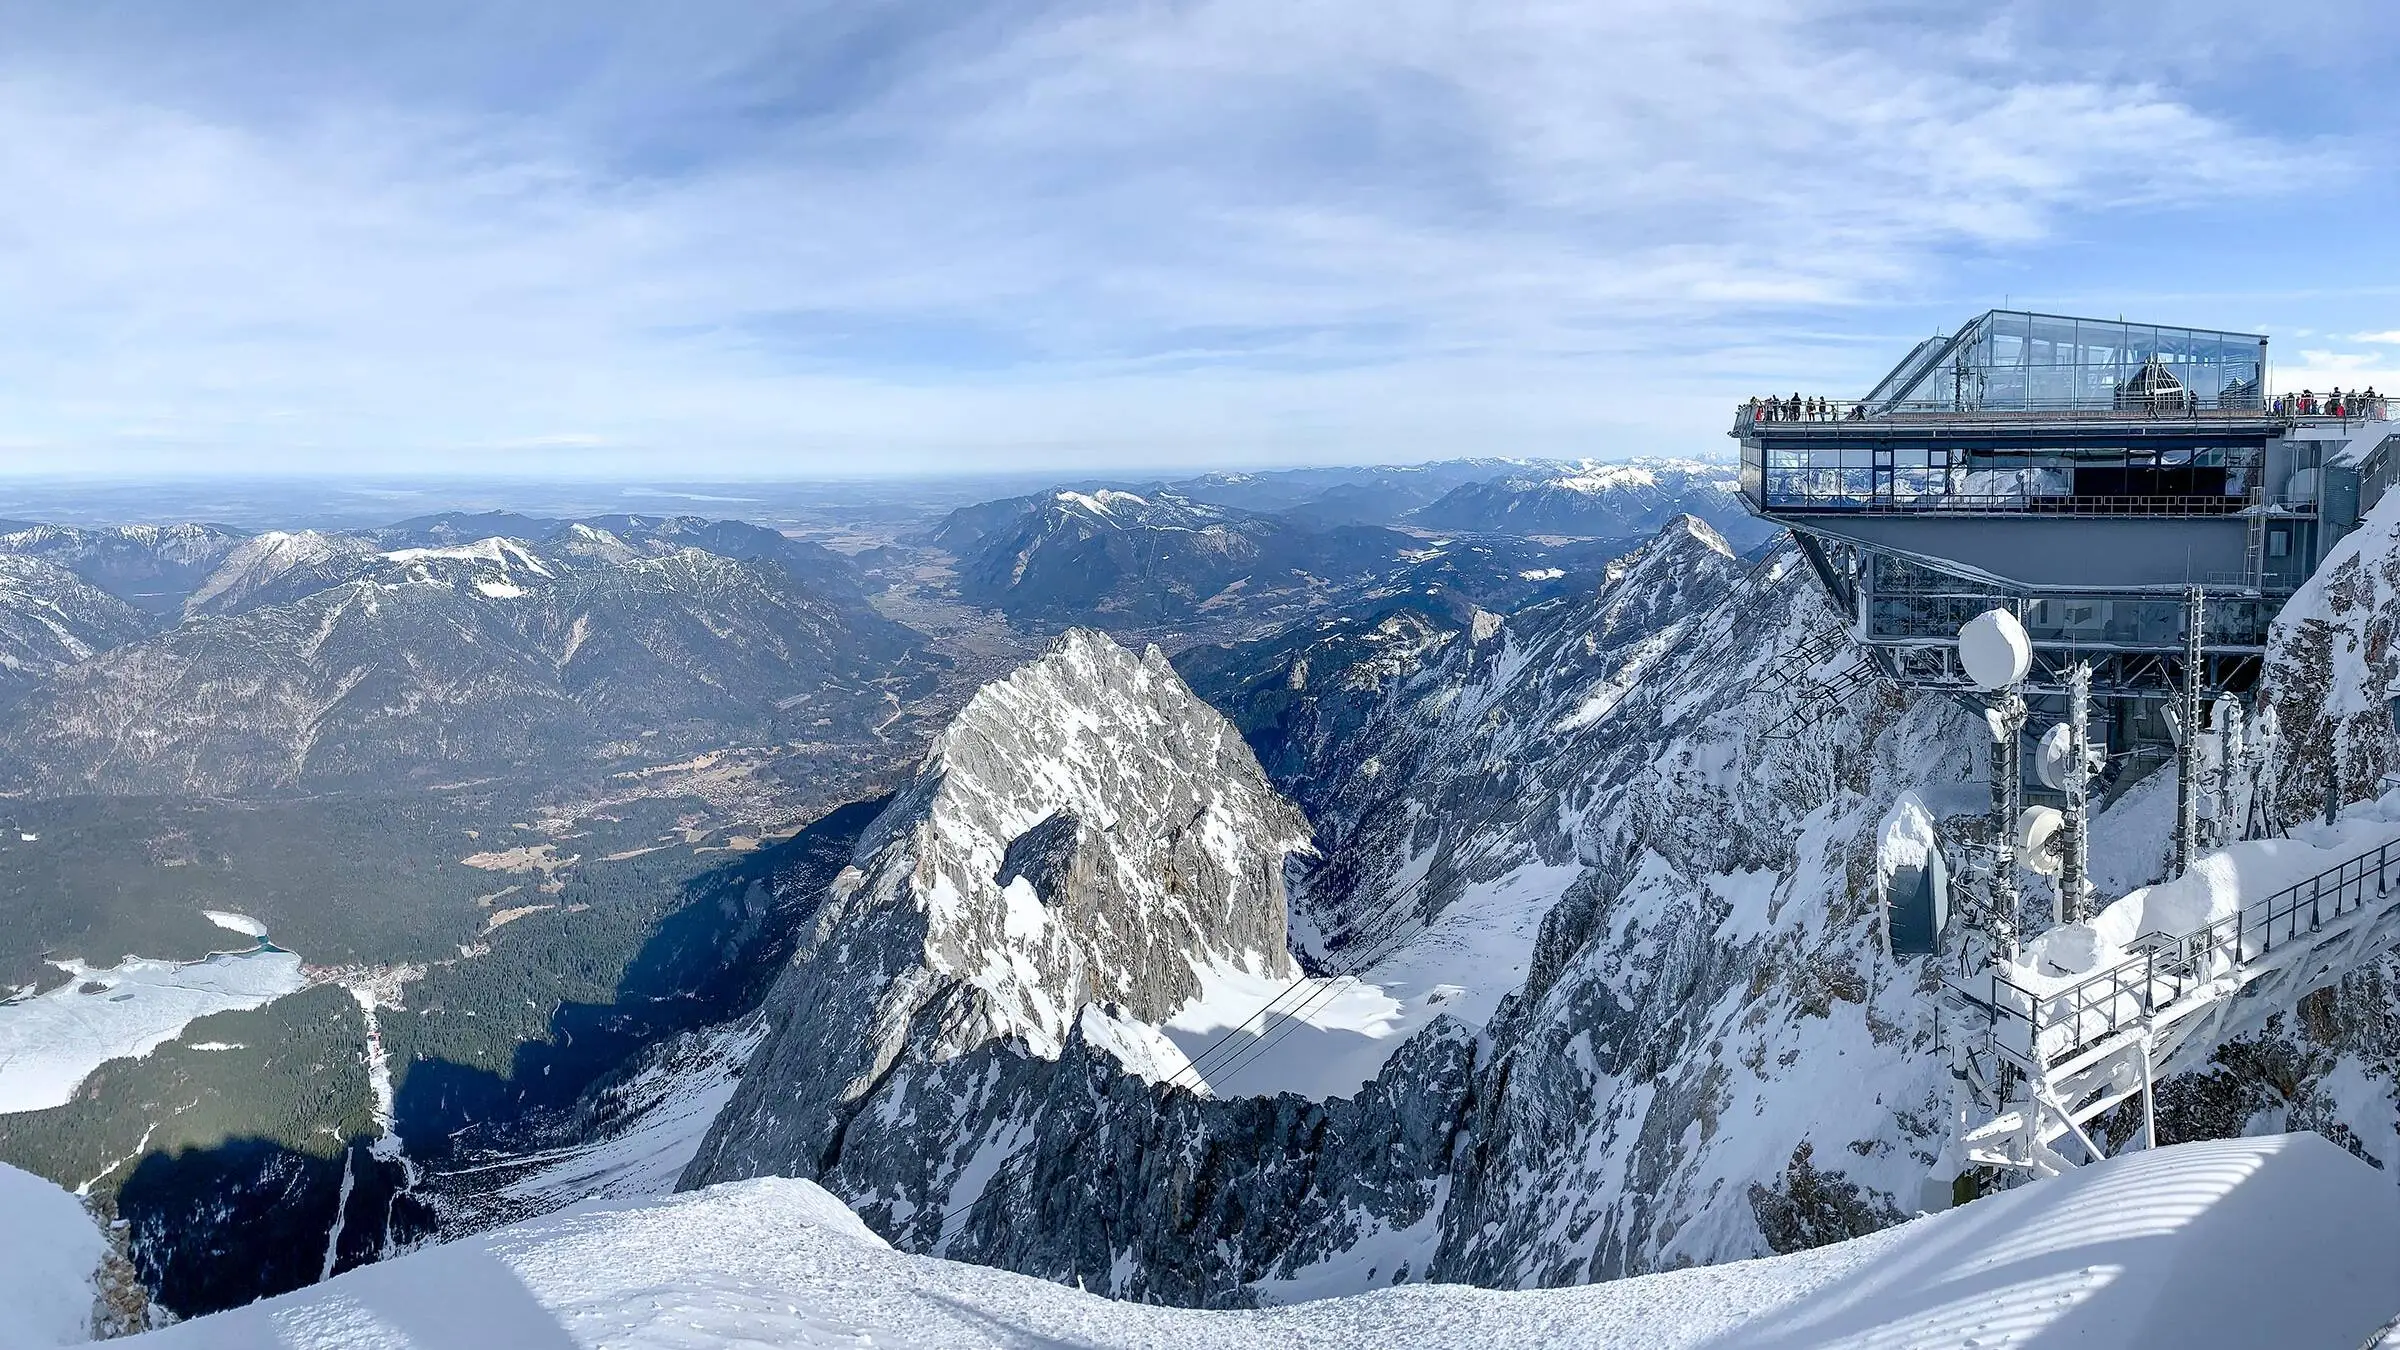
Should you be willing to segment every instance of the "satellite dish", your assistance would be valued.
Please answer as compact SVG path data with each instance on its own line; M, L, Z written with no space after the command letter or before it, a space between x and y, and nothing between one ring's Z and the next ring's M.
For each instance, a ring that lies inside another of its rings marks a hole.
M1884 818L1878 833L1878 880L1889 950L1895 956L1931 955L1937 949L1939 936L1947 923L1949 907L1948 870L1939 848L1934 819L1915 792L1903 792Z
M2069 727L2063 722L2049 729L2040 739L2036 759L2036 773L2042 783L2053 791L2064 791L2066 787L2066 772L2071 760L2071 736ZM2086 747L2087 774L2096 774L2105 768L2105 758L2096 747Z
M1994 692L2020 684L2030 669L2032 650L2028 635L2014 614L2007 610L1994 608L1972 618L1959 630L1958 651L1961 666L1979 690Z
M2033 806L2025 809L2019 816L2014 833L2017 857L2026 866L2043 876L2055 876L2064 864L2059 849L2060 836L2065 824L2063 815L2051 807Z

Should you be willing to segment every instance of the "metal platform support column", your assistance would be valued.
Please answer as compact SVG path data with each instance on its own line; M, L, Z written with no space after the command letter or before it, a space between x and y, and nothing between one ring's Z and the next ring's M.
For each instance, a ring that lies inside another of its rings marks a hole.
M2014 838L2018 817L2022 810L2021 744L2028 713L2024 699L2012 690L2002 695L1987 717L1993 737L1991 758L1994 859L1991 883L1991 913L1987 918L1990 937L1999 956L2015 961L2021 905Z
M2079 659L2069 671L2068 760L2063 774L2066 800L2064 854L2058 880L2059 901L2057 919L2061 923L2081 922L2087 915L2091 890L2089 875L2089 734L2091 667Z
M2201 770L2199 750L2203 728L2203 650L2204 594L2199 587L2186 589L2184 666L2177 710L2177 812L2174 839L2174 866L2177 876L2187 873L2202 848L2198 822L2198 781Z

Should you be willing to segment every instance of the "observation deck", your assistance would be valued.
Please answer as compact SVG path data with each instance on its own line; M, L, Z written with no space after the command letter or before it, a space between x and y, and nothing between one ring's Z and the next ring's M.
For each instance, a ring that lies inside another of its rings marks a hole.
M1861 400L1757 399L1739 405L1730 434L1741 443L1740 491L1753 514L1790 528L1852 625L1854 637L1905 683L1964 689L1949 652L1960 622L1998 604L2016 611L2036 645L2035 691L2051 689L2069 657L2093 660L2102 697L2162 698L2179 680L2189 591L2204 592L2202 647L2211 688L2246 686L2275 611L2370 503L2380 477L2331 453L2339 437L2263 395L2268 339L2259 335L1993 310L1918 345Z

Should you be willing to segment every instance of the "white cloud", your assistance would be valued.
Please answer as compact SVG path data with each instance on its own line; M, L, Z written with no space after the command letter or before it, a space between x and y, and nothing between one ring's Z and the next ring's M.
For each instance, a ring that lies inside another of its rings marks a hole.
M625 93L637 50L531 107L317 91L270 117L223 90L156 94L127 66L0 64L0 310L30 319L0 332L0 427L44 445L25 465L238 463L458 467L669 463L694 470L856 468L863 454L917 467L958 453L1036 463L1650 448L1714 433L1742 371L1855 372L1855 351L1757 328L1763 317L1875 304L1933 286L1955 250L2019 250L2087 212L2166 208L2289 184L2299 151L2241 131L2146 83L2055 67L2001 23L1960 31L1942 11L1733 1L1494 5L1208 0L1070 10L895 54L827 107L749 109L759 71L735 48L675 52L674 79L722 85L743 116L696 118L676 156L673 100Z
M2391 352L2342 352L2327 350L2302 350L2298 362L2278 362L2273 373L2272 387L2283 392L2310 390L2321 393L2336 387L2348 390L2370 388L2389 393L2400 393L2400 360Z

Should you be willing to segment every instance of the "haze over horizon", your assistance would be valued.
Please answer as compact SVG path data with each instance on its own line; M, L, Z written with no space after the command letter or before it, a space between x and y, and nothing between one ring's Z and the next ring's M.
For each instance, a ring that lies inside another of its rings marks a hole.
M21 6L0 59L0 187L14 204L0 261L0 475L448 474L758 480L878 472L1114 472L1448 458L1721 454L1729 404L1751 392L1859 393L1917 337L1999 304L2268 332L2278 387L2400 387L2400 274L2389 257L2395 118L2375 76L2400 41L2400 10L2359 0L2296 5L2259 33L2256 9L2214 0L2122 16L2046 0L1979 8L1825 0L1488 6L1193 3L903 9L840 4L413 8L401 16L275 3L225 15L171 7Z

